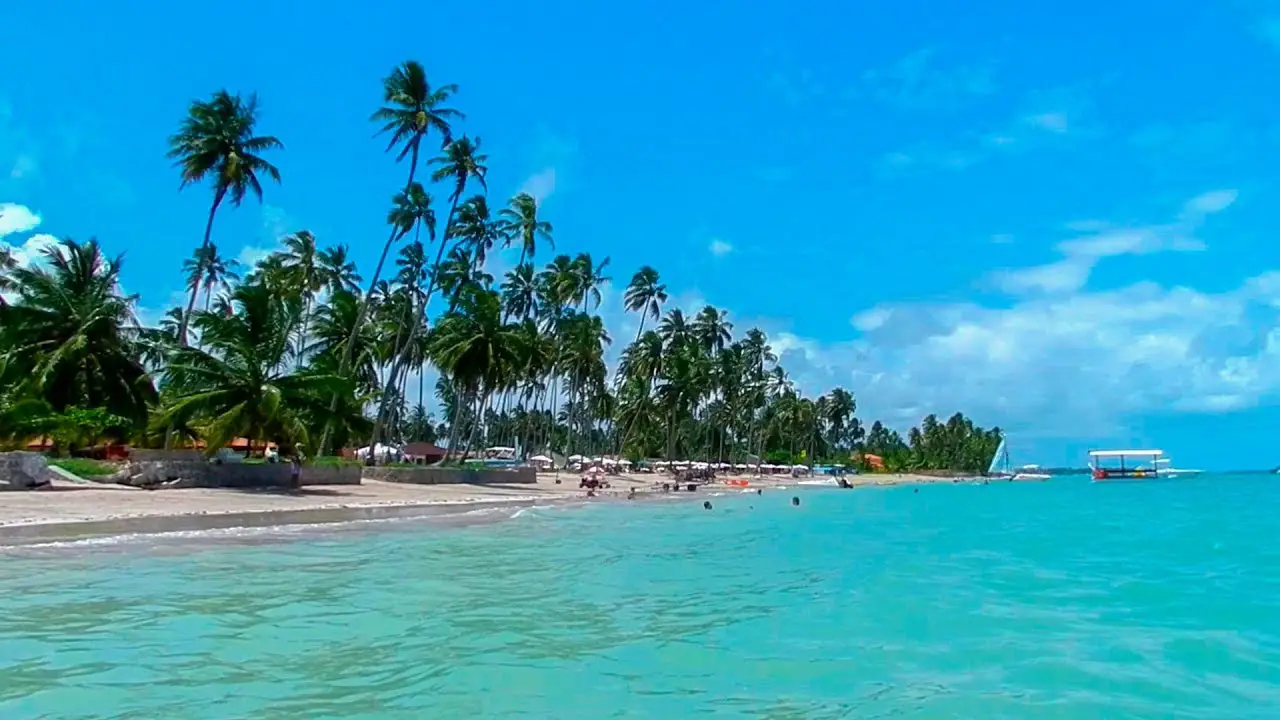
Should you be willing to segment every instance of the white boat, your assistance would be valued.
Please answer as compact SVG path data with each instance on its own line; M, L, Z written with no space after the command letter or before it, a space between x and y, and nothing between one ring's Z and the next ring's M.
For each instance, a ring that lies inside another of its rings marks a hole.
M1038 465L1030 464L1021 466L1015 470L1011 469L1009 456L1005 439L1002 438L986 474L990 477L1024 481L1043 481L1052 478L1049 474L1042 472Z
M1186 477L1199 475L1204 472L1199 469L1189 469L1172 467L1170 458L1160 457L1153 462L1159 476L1166 477Z
M1011 479L1018 480L1047 480L1051 478L1051 475L1044 473L1038 465L1032 464L1022 465L1013 475Z
M1138 480L1147 481L1160 479L1166 476L1159 463L1164 451L1156 449L1134 449L1132 450L1093 450L1089 452L1092 479L1096 482L1109 482ZM1149 460L1147 464L1128 465L1125 461L1132 458L1144 458ZM1104 460L1113 464L1104 466Z

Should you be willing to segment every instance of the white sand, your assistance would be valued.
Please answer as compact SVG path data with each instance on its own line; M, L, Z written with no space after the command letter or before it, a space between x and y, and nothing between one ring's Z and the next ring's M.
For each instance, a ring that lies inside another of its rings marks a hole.
M111 524L106 530L117 532L134 525L150 527L149 520L187 518L186 524L201 525L200 517L212 522L220 516L284 513L289 522L331 521L336 512L367 508L425 508L475 504L569 502L587 500L587 492L581 489L577 473L540 473L536 484L477 485L473 484L423 485L366 481L359 485L308 486L300 490L173 489L149 491L121 486L54 482L53 488L37 491L0 493L0 536L36 526L72 526L80 524ZM596 498L624 498L633 487L639 496L661 493L661 484L672 480L665 475L606 476L611 488L596 492ZM911 475L850 476L854 485L887 485L946 482L950 479ZM750 488L795 487L796 480L786 476L745 476ZM706 490L742 490L725 486Z

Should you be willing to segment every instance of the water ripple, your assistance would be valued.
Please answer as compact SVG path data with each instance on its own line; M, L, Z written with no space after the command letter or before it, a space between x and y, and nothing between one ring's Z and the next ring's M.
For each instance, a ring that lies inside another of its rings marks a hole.
M1272 478L1206 478L1193 482L1105 487L1082 482L854 491L808 490L801 508L789 507L789 494L723 496L708 513L695 503L597 505L573 511L525 508L512 522L468 529L404 521L343 528L255 532L228 546L218 534L83 545L5 557L1 567L0 717L61 719L98 718L641 718L706 716L751 718L1271 718L1280 704L1280 549L1270 543L1277 486Z

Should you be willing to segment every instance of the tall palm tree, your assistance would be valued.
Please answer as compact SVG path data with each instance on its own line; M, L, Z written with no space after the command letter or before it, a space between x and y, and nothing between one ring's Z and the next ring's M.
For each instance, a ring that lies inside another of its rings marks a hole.
M230 293L232 289L232 284L240 279L239 273L240 263L234 259L225 259L219 255L216 244L211 243L205 265L203 290L205 295L204 309L208 312L214 290L218 290L224 293Z
M319 255L315 237L310 231L302 230L291 234L283 239L284 251L283 268L292 286L301 295L303 302L303 314L298 332L299 340L297 347L296 368L300 370L304 357L305 345L316 294L322 290L325 284L325 279L319 261Z
M284 147L276 137L255 135L258 115L256 94L244 98L219 89L208 101L194 100L178 132L170 137L168 155L180 170L181 181L180 188L211 178L213 186L213 197L201 246L207 252L215 216L224 199L238 208L246 195L251 193L261 201L263 191L258 175L265 175L278 183L280 178L279 170L260 155L267 151ZM197 281L192 288L178 339L180 344L186 345L186 333L201 282Z
M491 218L490 212L485 195L475 195L459 206L453 232L460 244L466 248L471 256L473 267L477 268L484 265L490 251L502 238L501 225Z
M505 247L510 247L513 242L519 242L521 249L520 259L517 265L523 264L527 258L533 258L536 254L538 242L544 242L554 250L554 242L551 235L553 229L551 224L539 218L537 212L537 201L529 193L521 192L511 199L508 206L499 213L506 238Z
M371 121L382 123L380 133L390 133L387 151L400 147L397 162L410 158L409 174L405 185L406 191L413 184L420 155L422 141L432 129L442 137L442 147L452 140L450 121L464 119L461 112L444 106L458 90L457 85L447 84L433 88L428 80L424 66L413 60L399 64L383 81L384 106L372 114Z
M662 306L668 301L667 286L660 282L658 271L649 265L640 268L633 276L624 294L624 306L627 311L640 313L640 320L635 339L640 338L644 330L645 318L651 318L656 321L660 318Z

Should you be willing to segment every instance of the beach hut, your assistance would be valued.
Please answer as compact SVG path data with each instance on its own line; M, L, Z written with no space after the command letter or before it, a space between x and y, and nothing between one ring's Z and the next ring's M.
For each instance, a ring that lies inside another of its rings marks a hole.
M444 459L446 453L444 449L432 443L424 442L411 442L404 445L402 449L404 455L404 459L408 462L419 464L429 464L438 462Z

